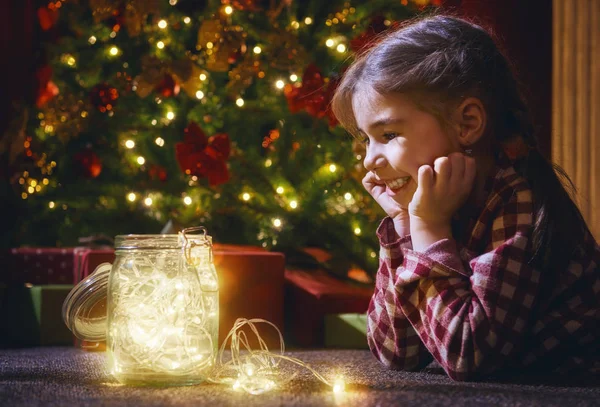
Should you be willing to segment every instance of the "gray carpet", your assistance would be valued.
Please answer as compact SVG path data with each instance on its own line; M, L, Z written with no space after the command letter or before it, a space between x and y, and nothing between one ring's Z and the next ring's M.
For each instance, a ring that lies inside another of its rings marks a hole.
M237 392L219 385L202 385L172 388L142 388L119 386L104 372L104 353L89 353L73 348L32 348L24 349L0 350L0 406L24 406L227 406L231 405L258 406L420 406L596 406L600 405L600 377L570 378L514 377L510 380L462 383L452 382L438 366L433 365L421 372L399 372L383 370L367 351L341 350L293 351L287 354L300 358L325 375L337 371L347 378L347 391L343 398L336 400L332 392L309 374L302 373L284 387L262 395L253 396Z

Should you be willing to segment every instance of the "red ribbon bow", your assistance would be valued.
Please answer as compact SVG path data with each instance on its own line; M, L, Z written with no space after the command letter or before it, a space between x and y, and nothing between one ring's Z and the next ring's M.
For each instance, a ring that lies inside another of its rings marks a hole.
M228 135L224 133L216 134L208 138L198 124L192 121L185 130L184 141L176 144L176 157L182 171L189 175L194 175L200 177L206 177L211 186L219 185L228 181L230 177L226 162L230 153L230 141Z

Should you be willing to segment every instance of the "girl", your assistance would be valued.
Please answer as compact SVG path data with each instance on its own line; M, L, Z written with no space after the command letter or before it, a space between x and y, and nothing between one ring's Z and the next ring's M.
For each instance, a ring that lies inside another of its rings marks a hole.
M349 132L363 140L367 147L363 185L387 213L377 232L381 247L376 286L368 312L368 343L375 356L386 366L399 369L419 369L435 358L453 380L466 380L503 369L530 368L570 370L575 367L588 367L599 359L599 279L600 249L560 179L571 185L565 173L549 164L537 150L531 122L508 63L487 32L478 26L454 17L437 16L425 18L390 34L359 57L346 72L332 102L335 115Z

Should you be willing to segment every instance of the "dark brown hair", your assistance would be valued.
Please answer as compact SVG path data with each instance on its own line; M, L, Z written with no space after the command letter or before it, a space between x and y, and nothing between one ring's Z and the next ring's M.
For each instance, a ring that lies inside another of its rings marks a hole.
M486 30L479 26L459 18L439 15L416 20L384 36L376 45L359 55L346 72L333 98L332 109L339 121L351 134L356 135L357 129L351 100L358 86L368 86L380 94L397 93L407 94L422 109L435 115L442 124L451 109L467 97L477 97L484 103L488 119L488 134L492 134L495 158L500 160L503 145L520 135L529 148L529 153L515 161L514 167L528 182L532 190L535 216L532 244L535 255L532 261L540 268L565 268L576 249L581 246L590 232L579 210L571 197L575 190L573 184L564 171L551 163L538 151L531 118L509 63Z

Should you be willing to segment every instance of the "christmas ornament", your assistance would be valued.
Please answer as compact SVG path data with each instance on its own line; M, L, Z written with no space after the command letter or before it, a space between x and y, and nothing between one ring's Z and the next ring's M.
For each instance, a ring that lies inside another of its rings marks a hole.
M79 98L75 95L69 93L64 95L59 95L51 100L45 105L42 113L43 117L40 121L40 125L46 132L55 134L64 143L76 136L87 128L88 124L88 113L93 107Z
M59 15L58 11L55 8L51 9L48 7L38 7L37 14L40 26L43 31L47 31L51 29L56 23L58 19Z
M229 181L229 174L226 162L230 153L230 143L228 135L223 133L217 134L207 139L203 130L195 122L191 122L185 130L184 141L176 144L176 157L182 171L188 175L194 175L200 177L207 177L210 186L215 186Z
M209 71L220 72L225 72L229 70L229 66L237 61L246 51L245 38L246 34L240 26L224 26L218 18L213 19L205 21L200 28L198 34L197 47L200 49L206 49L206 67Z
M189 97L196 98L196 92L203 86L202 82L199 78L201 74L206 72L199 67L196 63L188 58L173 61L169 64L162 61L157 58L147 56L142 59L142 67L141 74L136 77L134 81L136 87L135 92L143 99L155 90L164 97L170 97L166 95L177 95L180 89L183 89Z
M179 84L177 84L172 75L166 73L160 83L156 86L155 91L159 93L162 96L166 98L170 97L175 96L179 93L180 88Z
M162 182L166 182L167 178L167 173L165 168L161 166L156 164L152 164L148 170L148 174L151 180L158 180Z
M228 93L233 97L239 95L252 84L255 76L260 70L260 62L255 60L253 56L247 53L246 56L241 62L231 69L229 71L229 81L226 86Z
M100 112L104 112L112 110L116 104L119 96L117 89L111 86L106 83L102 83L93 87L90 93L90 101L94 107L98 109Z
M57 95L59 94L59 90L57 86L50 79L52 75L52 71L51 66L45 65L38 69L36 73L36 77L38 84L36 100L36 106L39 108L43 107L48 102Z
M92 150L88 148L75 154L74 159L76 166L79 170L81 174L87 178L95 178L99 176L102 170L102 163L98 156Z
M168 65L168 70L186 94L191 98L195 98L197 91L203 87L203 84L200 75L205 74L206 76L207 72L203 70L193 61L188 58L173 61L169 67Z

